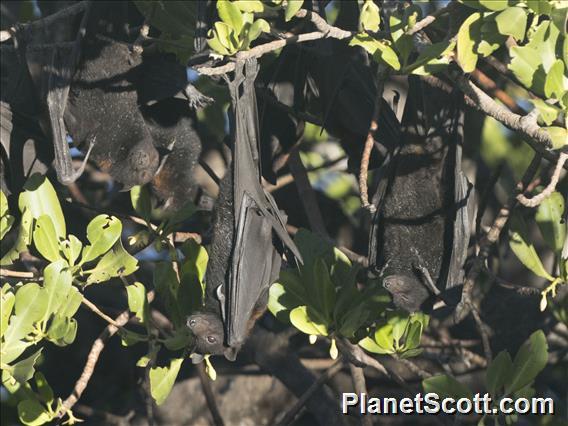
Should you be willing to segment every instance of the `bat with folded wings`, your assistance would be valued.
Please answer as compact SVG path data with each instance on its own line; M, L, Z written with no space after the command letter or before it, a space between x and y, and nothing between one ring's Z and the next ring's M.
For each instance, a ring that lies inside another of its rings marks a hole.
M214 214L214 233L210 250L210 260L205 277L207 290L204 310L190 316L186 322L196 339L195 354L224 354L227 359L234 360L256 320L266 309L269 286L278 278L283 253L286 249L287 255L301 261L301 255L285 229L286 218L279 210L274 199L262 186L257 105L254 84L259 68L256 58L244 61L237 62L234 78L228 82L232 104L232 163L220 186L220 194Z

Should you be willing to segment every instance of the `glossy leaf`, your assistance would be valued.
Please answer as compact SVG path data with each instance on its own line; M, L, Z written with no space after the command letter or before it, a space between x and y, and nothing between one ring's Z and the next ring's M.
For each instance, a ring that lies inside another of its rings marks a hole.
M237 34L240 33L243 26L243 19L242 14L238 7L232 2L228 0L217 0L217 9L219 16L223 22L231 27L235 30Z
M471 15L464 21L459 30L457 36L457 60L464 72L472 72L476 67L478 56L475 50L476 40L480 39L481 23L481 14L476 12Z
M26 399L18 403L17 409L19 418L22 423L27 426L39 426L49 422L52 418L47 409L38 401L34 399Z
M518 351L513 362L511 379L507 384L505 388L505 393L510 394L516 392L532 382L540 372L545 367L548 360L548 347L545 335L542 330L536 330L529 338Z
M138 263L137 259L130 255L123 247L119 238L114 245L100 260L92 271L87 280L87 284L98 283L107 281L111 278L130 275L138 269Z
M51 262L54 262L62 258L59 250L59 242L56 234L54 225L49 216L43 214L36 222L33 234L33 240L36 248L42 256Z
M151 368L149 374L151 394L157 405L161 405L165 400L171 391L183 362L183 358L177 358L171 360L169 367L159 367Z
M565 201L563 197L559 192L555 191L548 197L544 199L538 207L535 218L545 241L552 250L559 253L562 249L567 237L567 225L563 218L565 207Z
M360 16L360 20L362 28L366 31L375 32L379 31L380 19L380 13L378 5L371 0L366 0L361 9Z
M567 145L568 145L568 131L566 128L555 126L545 127L546 131L549 135L552 141L553 149L560 149Z
M148 320L146 290L143 284L139 282L135 282L134 284L126 286L128 301L129 310L134 313L141 323L146 324Z
M151 216L152 206L150 194L146 186L134 186L130 191L130 195L132 206L137 213L144 219L149 222Z
M120 237L122 230L122 224L118 218L104 214L102 214L95 217L87 226L87 237L91 245L86 246L83 251L83 255L81 261L83 263L88 262L107 252L117 241Z
M40 348L35 352L31 355L11 365L5 367L12 377L21 384L24 384L30 380L34 376L35 372L35 366L38 359L41 354L42 349Z
M9 284L5 284L2 288L0 294L0 337L3 336L8 326L9 319L13 309L15 301L15 294L11 291L11 287Z
M510 222L509 243L512 250L520 261L529 269L538 276L545 278L551 281L554 279L544 268L534 246L530 241L526 224L523 217L516 213L512 215Z
M501 351L493 361L489 365L486 372L486 384L488 392L495 398L498 394L498 393L509 380L512 372L513 364L511 357L507 351Z
M549 98L553 97L557 99L561 99L564 94L566 90L564 71L565 71L565 67L564 63L561 59L557 59L553 64L547 74L546 77L544 88L545 95Z
M306 334L311 335L319 335L328 336L328 331L326 325L314 322L308 314L308 308L305 306L300 306L290 311L290 320L293 325L301 331Z
M65 260L61 259L48 265L44 271L44 289L43 293L46 300L47 305L45 314L42 320L46 323L52 313L59 311L60 307L65 303L72 286L72 275Z
M290 21L295 15L302 7L304 0L288 0L285 12L285 21Z
M511 7L504 10L497 15L495 19L499 33L503 35L509 35L513 37L518 41L524 39L527 22L527 14L524 8L518 7Z
M24 191L20 194L18 203L20 211L24 211L25 208L29 209L31 214L34 219L38 219L43 215L49 216L53 223L57 237L62 238L66 238L66 229L65 222L61 207L55 190L47 178L38 174L33 174L27 181L24 186Z

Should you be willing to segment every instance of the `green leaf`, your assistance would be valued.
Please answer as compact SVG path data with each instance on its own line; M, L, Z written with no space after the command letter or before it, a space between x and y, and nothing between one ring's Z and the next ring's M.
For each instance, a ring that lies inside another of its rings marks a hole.
M476 67L478 56L475 50L476 40L480 39L481 23L481 13L476 12L471 15L464 21L459 30L457 36L457 60L464 72L472 72Z
M404 349L408 350L417 348L420 343L422 332L422 325L419 321L411 322L405 339Z
M547 74L544 87L545 95L549 98L553 97L557 99L561 99L565 92L564 75L564 63L561 59L557 59L553 64Z
M361 33L352 38L349 44L351 46L362 46L367 52L373 56L373 59L379 62L383 62L395 70L400 70L401 66L396 52L388 45L386 41L381 41L376 39L365 33Z
M464 4L470 7L482 10L488 10L497 11L505 9L512 4L516 3L516 1L504 0L461 0Z
M95 217L87 226L87 237L90 243L91 244L84 248L81 263L88 262L107 252L117 241L120 237L122 230L122 224L118 218L104 214L102 214Z
M107 281L111 278L130 275L138 269L138 263L137 259L130 255L122 246L122 243L119 238L114 245L100 260L96 266L91 272L87 280L87 284L98 283Z
M185 256L181 269L180 278L180 285L177 296L179 310L182 316L186 316L202 307L205 293L205 288L204 277L208 261L208 254L204 247L203 247L193 240L188 240L183 245L181 249Z
M28 283L18 289L15 300L15 314L11 316L8 327L5 332L4 337L4 344L2 347L2 352L12 344L16 344L18 340L22 339L33 330L35 323L43 318L45 314L47 306L47 301L41 288L35 283ZM10 362L2 355L2 361L6 363Z
M168 314L168 316L174 324L182 324L184 320L177 299L179 284L175 271L173 270L171 262L157 262L155 266L153 277L153 285L161 300Z
M511 7L504 10L497 15L495 19L499 33L503 35L509 35L513 37L518 41L523 40L525 35L527 20L527 14L524 8L518 7Z
M243 17L241 12L237 6L233 2L226 0L217 0L217 9L219 16L223 22L231 27L235 30L236 34L240 33L243 26Z
M134 209L142 218L148 222L150 221L152 209L152 204L150 194L146 186L142 186L138 185L131 188L130 193L131 202Z
M544 199L537 209L535 218L545 241L550 248L554 251L560 253L567 238L567 225L562 216L565 210L565 201L561 193L555 191L548 197Z
M525 46L515 46L510 49L511 61L508 67L522 84L534 91L540 94L544 94L544 89L546 77L546 73L550 70L557 58L556 51L556 42L560 33L556 27L550 25L550 21L544 21L537 26L535 31L530 34L529 41Z
M44 289L43 293L47 303L45 315L42 319L45 323L49 319L52 313L57 313L62 305L65 303L72 286L72 275L65 260L62 259L58 261L50 264L44 269Z
M135 283L126 287L128 299L129 310L135 314L142 324L147 324L148 320L148 311L146 294L146 290L143 284L139 282L135 282Z
M530 101L538 110L539 114L539 118L548 126L554 122L558 116L560 112L559 108L549 104L541 99L535 98L534 99L530 99Z
M560 1L552 4L552 8L550 12L551 19L553 24L556 28L556 29L566 35L566 27L568 19L568 5L564 1Z
M366 337L358 342L358 345L362 347L364 349L370 352L380 354L391 354L395 352L394 349L386 349L378 345L372 338L368 337Z
M530 270L537 275L552 281L554 278L545 270L533 244L529 240L528 232L526 224L522 216L515 212L512 216L510 221L509 244L512 250L520 261Z
M549 15L551 10L551 5L548 1L538 0L526 0L527 6L535 13L541 15L539 14Z
M4 216L9 213L8 202L7 198L2 190L1 192L0 190L0 217Z
M410 72L416 75L431 75L444 70L450 62L450 56L455 46L455 42L448 40L427 46L419 55L414 63L405 68L405 72Z
M60 308L59 315L70 318L76 313L80 306L83 300L83 296L76 287L71 287L65 302Z
M64 255L70 265L74 265L76 261L80 255L83 246L81 241L76 237L70 233L67 240L61 241L59 244L60 248Z
M66 229L65 222L61 207L55 190L47 178L36 173L27 180L24 186L25 191L20 194L18 203L20 211L24 211L25 208L29 209L31 214L34 219L38 219L43 215L49 216L52 221L58 238L65 238L66 234Z
M47 338L53 343L58 346L65 346L70 344L75 340L77 329L77 323L75 319L58 314L56 314L53 318L47 331Z
M171 391L183 362L183 358L171 359L169 367L158 367L150 369L149 377L150 381L151 394L157 405L161 405L165 400Z
M451 397L456 399L463 398L471 398L473 393L469 388L452 377L447 375L438 375L426 379L422 381L423 388L425 393L435 393L441 398Z
M327 336L328 332L327 328L325 324L320 324L313 321L308 314L308 308L305 306L300 306L293 309L290 313L290 320L293 325L298 329L304 333L310 335L320 335Z
M14 216L9 215L5 215L1 217L0 218L0 241L1 241L11 228L15 220Z
M558 149L562 148L568 144L568 130L565 128L554 126L544 128L549 135L552 141L553 149Z
M270 32L270 27L268 22L263 19L258 19L252 24L248 30L246 39L247 37L246 49L250 44L250 43L258 38L262 32Z
M509 380L512 372L513 362L510 355L507 351L501 351L493 361L489 365L486 372L486 381L487 389L494 399L498 395L500 390Z
M44 424L52 420L52 417L45 407L38 401L33 399L26 399L18 403L17 409L19 418L21 422L25 425L30 426L39 426Z
M207 42L210 47L215 51L220 54L226 56L232 55L236 50L236 46L232 43L235 37L233 29L226 24L222 22L215 22L213 30L208 31L208 37Z
M287 22L291 20L295 15L302 7L303 3L303 0L288 0L285 12L285 21Z
M393 331L394 329L393 325L389 323L383 325L378 327L374 334L374 340L378 346L388 351L393 353L395 352Z
M31 242L33 218L30 209L25 208L22 214L21 220L18 231L18 235L13 247L4 255L0 261L0 265L3 266L11 265L14 261L18 259L21 252L25 251Z
M239 0L235 2L235 4L239 9L239 10L243 12L256 13L260 13L264 11L264 7L263 3L259 0Z
M52 389L48 383L45 377L42 373L38 371L35 374L34 378L38 392L40 398L43 403L48 404L52 403L54 399L54 394Z
M0 337L2 337L7 329L10 316L11 316L15 301L15 294L11 291L11 287L9 284L5 284L2 288L0 295Z
M310 301L310 305L316 308L325 318L326 322L330 322L331 320L335 303L335 288L329 273L329 269L323 259L319 258L315 262L312 276L313 280L313 288L315 291L312 296Z
M6 197L4 193L0 190L0 240L2 240L6 234L11 228L14 221L14 217L9 214L8 206L8 202Z
M13 378L21 384L24 384L30 380L34 376L35 370L35 365L38 359L41 354L42 349L40 348L34 353L28 357L14 364L6 366L5 368L10 374Z
M375 4L373 0L366 0L361 9L360 16L360 20L362 28L366 31L376 32L379 31L380 19L380 13L378 5Z
M512 368L512 375L505 387L505 393L510 394L515 392L530 384L544 368L548 360L548 347L545 335L542 330L536 330L521 347L515 357Z
M186 328L178 328L172 336L170 336L163 341L164 345L168 350L173 351L179 350L188 347L191 342L192 337L191 336Z
M43 215L36 221L35 228L33 234L33 240L36 248L42 256L51 262L54 262L62 258L59 249L59 244L53 223L49 216Z

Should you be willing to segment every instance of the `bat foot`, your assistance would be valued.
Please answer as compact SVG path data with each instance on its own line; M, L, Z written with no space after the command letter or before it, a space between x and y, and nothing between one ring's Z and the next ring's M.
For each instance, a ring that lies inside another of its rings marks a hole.
M81 164L78 169L74 170L70 175L66 174L67 173L60 175L58 172L58 181L62 184L67 186L75 182L83 173L87 163L92 150L96 141L92 140L90 144L86 154Z

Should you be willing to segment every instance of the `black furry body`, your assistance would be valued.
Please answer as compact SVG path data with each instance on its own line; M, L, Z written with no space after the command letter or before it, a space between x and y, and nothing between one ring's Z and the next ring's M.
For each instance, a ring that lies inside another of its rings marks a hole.
M469 237L469 224L467 211L468 184L461 170L462 115L458 95L450 95L421 84L419 80L411 79L402 124L402 145L391 163L384 167L384 174L373 201L377 207L370 236L370 263L383 277L384 286L392 294L395 305L410 312L418 311L428 298L448 288L460 284ZM427 271L436 289L429 286L423 270Z

